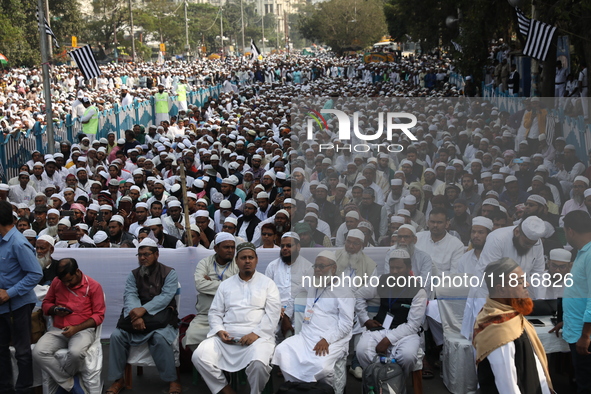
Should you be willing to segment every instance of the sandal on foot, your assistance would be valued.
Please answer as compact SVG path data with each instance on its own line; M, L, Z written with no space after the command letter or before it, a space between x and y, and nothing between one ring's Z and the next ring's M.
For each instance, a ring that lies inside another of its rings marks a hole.
M178 382L171 382L170 385L168 393L171 394L181 394L182 390L182 387L180 383Z
M106 394L119 394L124 388L124 384L117 381L115 381L109 388L105 393Z

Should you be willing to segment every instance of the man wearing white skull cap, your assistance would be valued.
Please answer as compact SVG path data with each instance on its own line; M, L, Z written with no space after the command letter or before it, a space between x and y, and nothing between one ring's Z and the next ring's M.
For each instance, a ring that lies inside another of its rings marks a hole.
M540 275L545 272L545 261L543 253L543 247L541 239L546 234L546 227L543 220L535 216L531 216L518 225L497 229L488 236L477 266L476 275L481 277L488 264L506 257L515 261L525 273L528 284L533 274ZM471 340L475 319L486 300L488 293L485 285L479 288L471 288L464 313L461 334ZM529 285L528 290L532 299L538 299L538 288Z
M548 264L547 263L549 277L551 282L550 286L542 286L539 290L539 299L553 300L552 308L555 312L557 309L556 300L559 298L563 298L564 291L567 286L565 280L571 271L572 265L572 253L564 248L559 248L550 250Z
M230 277L238 273L238 268L234 259L236 242L233 236L228 233L222 232L217 234L215 239L214 254L203 259L198 262L195 271L194 277L196 290L198 294L196 308L197 312L195 317L191 322L182 345L189 346L193 351L206 337L209 330L208 315L210 307L219 286L224 281Z
M418 352L421 342L422 325L425 318L428 297L427 293L419 281L410 280L412 268L411 257L405 248L391 250L389 254L388 267L388 273L381 276L377 287L366 285L356 290L356 311L360 324L370 329L380 327L385 328L378 331L365 331L362 335L356 348L357 354L360 364L364 368L373 362L376 354L384 354L395 359L408 375L418 360ZM371 320L367 312L368 300L381 299L377 315Z
M300 238L298 234L290 231L283 234L280 241L279 258L270 262L265 271L265 275L273 280L278 287L281 299L282 307L282 317L280 321L280 332L277 338L286 338L295 331L293 327L294 311L294 300L302 286L304 276L311 277L314 273L311 262L300 255Z
M316 258L313 273L314 277L306 283L305 290L307 294L304 321L301 330L298 334L287 339L277 346L272 363L280 367L286 380L300 382L313 382L320 381L330 384L335 388L335 392L343 392L338 382L335 378L335 365L338 360L346 357L351 337L351 329L354 319L355 298L350 289L344 286L331 287L333 277L337 271L335 254L330 251L323 251Z
M456 267L451 273L475 275L479 259L486 242L486 239L493 229L493 221L490 219L482 216L478 216L472 219L472 225L470 235L470 244L472 248L461 256Z

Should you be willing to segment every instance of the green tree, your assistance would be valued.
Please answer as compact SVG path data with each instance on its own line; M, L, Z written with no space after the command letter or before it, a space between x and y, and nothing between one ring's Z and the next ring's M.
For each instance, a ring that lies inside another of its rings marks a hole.
M300 32L304 38L324 43L330 46L336 53L342 53L347 50L359 50L379 40L387 30L383 4L382 0L331 0L317 5L315 11L310 15L304 17L299 25Z

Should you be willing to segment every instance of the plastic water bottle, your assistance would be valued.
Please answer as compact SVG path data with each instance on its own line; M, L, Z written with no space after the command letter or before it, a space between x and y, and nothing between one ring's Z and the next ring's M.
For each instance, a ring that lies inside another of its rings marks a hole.
M374 388L373 386L369 386L369 390L368 394L375 394Z
M383 364L394 364L396 363L396 359L395 358L391 358L382 356L379 358L379 362Z

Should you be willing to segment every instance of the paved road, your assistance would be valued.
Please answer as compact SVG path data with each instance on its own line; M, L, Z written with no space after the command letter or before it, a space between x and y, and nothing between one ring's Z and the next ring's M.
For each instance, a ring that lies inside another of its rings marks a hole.
M135 367L133 370L133 386L132 390L124 390L123 393L152 394L168 393L168 385L161 381L158 375L156 368L144 368L143 376L137 377ZM190 393L209 394L210 392L205 383L201 380L195 385L192 384L192 374L185 373L181 375L181 383L183 387L183 393ZM423 394L446 394L450 393L444 385L442 380L437 370L434 378L430 380L423 380ZM554 387L557 393L569 393L575 390L568 385L567 377L564 375L553 373L552 376L554 383ZM346 390L346 394L362 394L361 382L356 379L352 376L348 375ZM109 349L107 344L103 343L103 355L104 359L103 368L103 379L106 378L108 367ZM281 377L273 376L273 387L275 392L284 380ZM240 389L240 394L249 394L248 386L246 385ZM409 378L407 389L409 394L414 392ZM111 382L105 381L105 391Z

